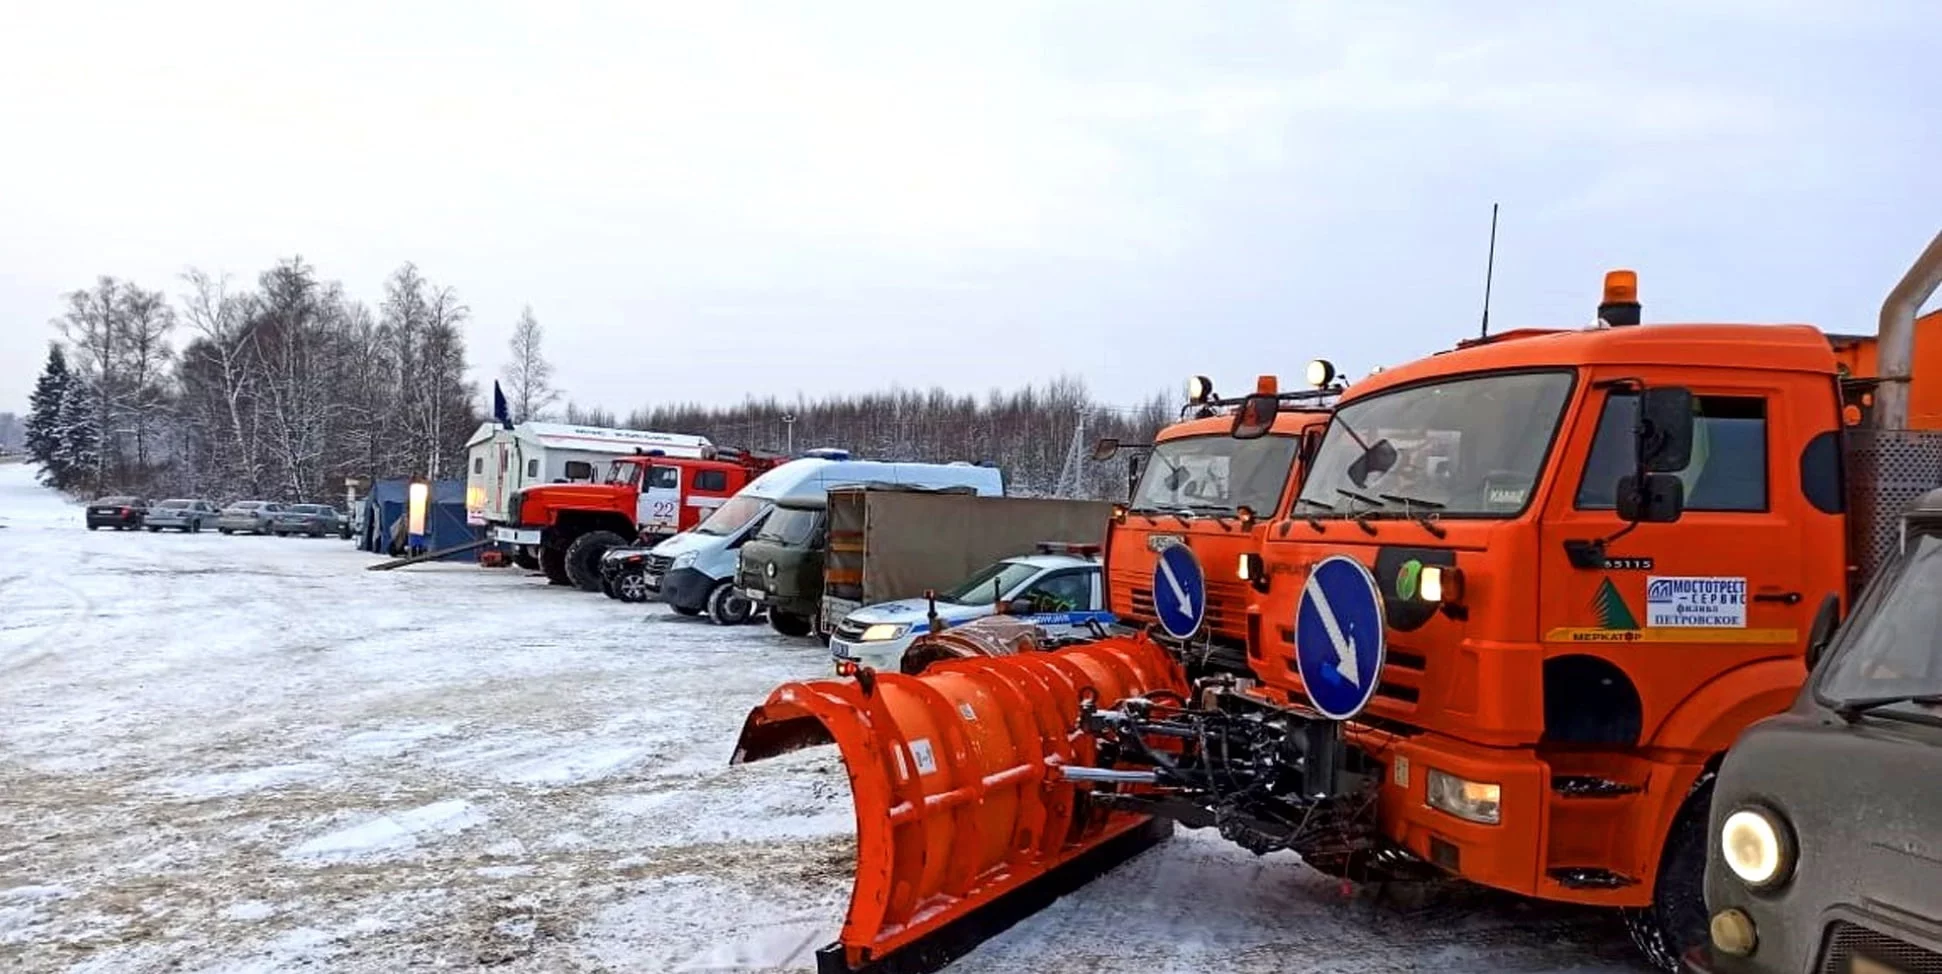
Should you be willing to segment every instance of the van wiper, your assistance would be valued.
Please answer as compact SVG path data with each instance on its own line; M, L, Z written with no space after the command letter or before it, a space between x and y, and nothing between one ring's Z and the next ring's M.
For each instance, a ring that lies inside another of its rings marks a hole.
M1913 703L1931 706L1942 706L1942 693L1929 693L1925 694L1900 694L1846 701L1839 704L1835 712L1845 719L1851 721L1865 713L1889 706L1906 703Z
M1435 523L1434 512L1444 509L1446 505L1440 503L1418 499L1403 495L1383 493L1377 495L1387 501L1402 504L1404 516L1413 520L1438 539L1447 538L1447 531ZM1414 509L1425 508L1420 514Z
M1184 509L1194 514L1210 517L1222 526L1224 530L1231 530L1227 523L1229 518L1236 515L1235 509L1229 505L1209 504L1195 504L1189 505Z

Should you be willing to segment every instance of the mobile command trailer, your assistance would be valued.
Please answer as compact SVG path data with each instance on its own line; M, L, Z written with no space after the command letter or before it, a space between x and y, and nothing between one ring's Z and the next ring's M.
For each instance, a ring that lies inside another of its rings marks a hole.
M909 681L875 677L785 684L748 718L735 761L834 739L850 772L857 811L859 869L847 921L822 970L930 969L1016 917L1169 833L1172 822L1210 829L1256 853L1293 849L1307 865L1352 880L1445 875L1537 898L1620 909L1643 954L1664 970L1711 935L1702 890L1715 774L1730 743L1753 722L1787 708L1799 691L1818 604L1843 604L1894 548L1901 508L1942 481L1942 437L1914 410L1942 363L1916 359L1915 314L1942 281L1940 234L1883 303L1873 378L1844 371L1830 335L1805 325L1641 324L1635 274L1612 272L1592 328L1504 332L1383 372L1346 389L1313 452L1304 448L1301 487L1260 544L1229 567L1202 561L1207 577L1248 581L1247 673L1187 679L1210 598L1191 584L1152 587L1166 637L1110 638L1051 652L946 662ZM1002 727L975 694L1022 703L1036 719ZM1242 405L1234 435L1255 436L1278 402ZM1160 562L1198 581L1196 562L1168 545ZM900 771L920 751L938 771L919 778Z
M649 554L645 567L645 586L682 615L705 613L719 625L746 623L757 609L734 585L741 548L764 523L778 502L810 503L823 501L830 489L869 483L936 489L963 487L985 496L1001 496L1005 490L1000 470L966 463L937 464L852 460L838 451L825 451L826 455L792 460L759 476L695 528L660 543Z
M496 422L483 423L467 442L466 514L468 523L477 526L508 523L510 502L515 492L530 486L553 483L590 483L602 478L610 460L618 456L657 451L671 457L701 457L713 444L700 436L527 421L509 429Z

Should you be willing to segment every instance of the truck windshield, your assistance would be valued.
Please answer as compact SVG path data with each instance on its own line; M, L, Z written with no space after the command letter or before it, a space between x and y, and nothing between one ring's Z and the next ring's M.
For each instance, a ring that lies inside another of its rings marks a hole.
M809 545L823 519L825 510L782 507L778 506L755 535L756 540L796 547L801 547Z
M640 468L639 464L619 460L610 462L605 480L606 484L639 487Z
M1002 561L993 564L975 574L959 586L938 596L938 601L963 605L984 605L994 603L999 595L1010 592L1037 575L1040 569L1032 565L1016 562Z
M1942 589L1942 537L1930 535L1914 538L1908 555L1873 584L1830 650L1832 657L1820 681L1818 696L1835 708L1879 701L1873 712L1883 714L1933 712L1942 704L1942 601L1935 597Z
M1516 516L1526 507L1553 441L1574 378L1569 370L1475 376L1403 388L1346 404L1336 411L1295 504L1297 514L1427 514L1506 518Z
M1130 506L1135 511L1197 511L1211 513L1235 513L1242 505L1263 516L1275 511L1295 459L1299 440L1292 436L1276 435L1241 441L1219 433L1164 441L1156 445L1144 469Z
M738 495L731 498L694 529L695 533L716 536L726 536L735 533L770 507L770 500L746 495Z

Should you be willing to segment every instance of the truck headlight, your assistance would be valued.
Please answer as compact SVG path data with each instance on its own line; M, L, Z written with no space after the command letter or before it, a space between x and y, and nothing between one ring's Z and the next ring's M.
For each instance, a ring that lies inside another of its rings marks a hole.
M1428 565L1421 568L1418 586L1423 601L1456 604L1462 603L1464 578L1460 569L1447 566Z
M670 571L685 569L693 565L696 560L698 553L690 551L676 555L672 560L669 567Z
M1426 782L1426 801L1429 806L1467 821L1489 825L1499 824L1501 820L1501 788L1499 784L1469 781L1435 769L1429 769Z
M1787 878L1794 864L1795 855L1790 832L1776 817L1761 809L1743 806L1726 817L1721 829L1721 852L1726 865L1741 881L1756 889L1776 886Z
M910 629L910 625L894 624L875 624L867 627L859 637L859 641L866 642L877 642L898 639L905 635Z

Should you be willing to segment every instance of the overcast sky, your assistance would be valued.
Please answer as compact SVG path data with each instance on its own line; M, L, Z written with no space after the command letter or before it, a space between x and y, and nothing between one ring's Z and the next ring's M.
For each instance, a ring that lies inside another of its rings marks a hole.
M389 271L408 259L471 306L470 355L488 391L521 305L535 307L561 384L576 400L614 406L935 384L975 392L1075 373L1106 399L1127 402L1202 371L1230 390L1325 355L1357 374L1443 348L1477 329L1491 203L1503 203L1493 317L1497 327L1585 324L1606 268L1637 268L1647 320L1808 321L1836 331L1870 331L1882 296L1942 222L1942 2L1674 0L1658 3L839 2L611 4L338 3L9 3L0 30L0 410L23 410L63 293L108 273L177 294L189 265L247 276L295 253L373 304Z

